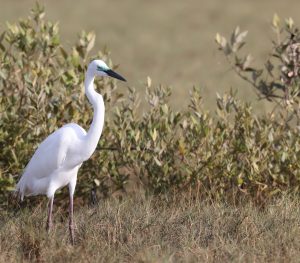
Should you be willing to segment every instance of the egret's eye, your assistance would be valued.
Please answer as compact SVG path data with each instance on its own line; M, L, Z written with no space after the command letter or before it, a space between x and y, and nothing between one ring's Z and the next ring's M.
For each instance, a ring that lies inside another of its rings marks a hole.
M97 70L100 71L104 71L104 73L107 69L101 66L97 66Z

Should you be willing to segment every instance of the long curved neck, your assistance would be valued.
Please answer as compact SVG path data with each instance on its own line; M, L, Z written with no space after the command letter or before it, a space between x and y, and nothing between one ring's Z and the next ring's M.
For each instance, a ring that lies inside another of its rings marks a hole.
M85 93L89 101L92 105L94 110L93 120L86 136L85 145L85 149L87 153L87 155L91 155L94 151L95 150L101 135L103 129L104 123L105 108L103 98L100 94L95 91L94 86L94 75L87 71L85 81Z

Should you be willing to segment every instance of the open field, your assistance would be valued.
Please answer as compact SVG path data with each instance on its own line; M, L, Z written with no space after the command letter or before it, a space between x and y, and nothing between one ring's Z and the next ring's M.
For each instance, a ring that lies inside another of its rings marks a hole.
M249 1L245 0L209 1L199 1L195 0L183 1L177 0L151 1L129 0L125 1L93 0L87 2L64 0L62 1L40 1L46 5L47 17L54 21L59 21L62 35L62 42L72 44L80 30L93 30L97 35L95 52L106 44L111 51L111 56L114 62L121 65L122 74L129 80L129 85L135 85L139 91L144 89L142 84L147 76L151 76L154 84L161 83L172 86L174 90L174 97L173 104L178 106L187 101L189 89L194 85L202 87L206 105L211 109L215 109L215 93L227 91L232 87L238 89L240 97L246 100L256 101L255 95L244 82L240 81L233 73L228 71L228 67L223 58L222 54L217 51L214 39L216 31L228 35L238 24L243 29L249 30L247 50L255 56L255 63L261 64L266 58L270 45L272 31L269 26L273 15L276 11L282 17L293 17L297 25L300 21L298 14L300 2L296 0L291 0L287 2L278 0ZM0 28L4 27L6 21L14 22L21 17L27 17L35 1L31 0L20 1L0 0ZM255 107L262 110L271 105L255 102Z
M146 76L150 75L154 84L162 83L173 87L174 95L170 104L181 109L181 114L174 113L167 100L169 90L155 87L148 79L146 101L151 107L142 119L133 89L123 102L114 104L115 82L101 79L97 84L105 98L108 114L98 150L80 171L75 197L76 245L70 246L68 234L68 215L63 195L57 195L54 217L54 227L49 236L45 231L46 211L46 198L38 197L15 207L8 196L37 145L51 132L66 122L74 121L88 128L92 117L90 106L80 94L84 72L73 60L72 53L66 53L63 60L57 55L61 50L52 25L40 27L35 24L27 29L24 38L22 30L11 34L7 52L3 45L0 51L1 62L0 147L0 262L241 262L298 262L300 257L300 207L299 190L300 118L299 103L293 104L294 123L289 123L290 108L283 104L281 119L269 115L258 118L255 113L270 108L271 104L256 101L254 93L231 72L214 43L215 32L227 35L237 25L249 30L248 47L256 58L256 63L262 64L269 50L271 33L268 23L275 11L282 16L293 16L297 25L300 4L294 0L288 4L282 1L211 1L204 4L196 0L184 1L99 1L91 0L86 7L82 1L45 1L47 18L60 21L62 43L68 52L77 35L82 29L96 31L97 39L94 54L106 44L111 51L112 61L121 65L117 70L127 78L129 87L135 86L138 92L144 92ZM22 17L27 17L34 1L16 1L0 0L0 32L7 20L13 22ZM218 114L208 114L205 109L216 110L215 93L228 91L230 87L238 90L241 103L230 96L218 97ZM201 97L196 89L191 97L190 108L186 107L189 89L194 85L201 85L205 108L201 104ZM286 71L300 83L300 70L296 62L297 71ZM89 195L101 201L96 205L87 207ZM244 101L254 101L255 114L249 105ZM286 196L287 191L299 196ZM30 39L32 31L38 32Z
M55 207L55 226L49 237L44 229L46 217L45 202L32 209L24 208L20 210L13 216L8 214L0 218L0 262L8 262L138 262L298 262L300 255L300 210L299 199L285 197L268 203L264 208L259 208L249 203L245 205L230 205L223 203L214 202L210 204L204 201L189 200L185 197L179 197L159 200L153 198L147 199L137 196L120 202L113 199L102 201L99 206L93 208L83 207L76 207L77 237L77 243L74 248L69 244L67 222L67 216L64 209Z

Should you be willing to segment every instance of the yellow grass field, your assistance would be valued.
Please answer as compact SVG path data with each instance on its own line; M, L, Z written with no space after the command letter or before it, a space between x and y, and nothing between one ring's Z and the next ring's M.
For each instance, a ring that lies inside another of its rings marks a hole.
M282 1L259 0L249 1L245 0L207 1L190 0L186 1L174 0L155 1L131 0L106 0L72 1L68 0L54 1L40 1L46 8L47 17L53 21L59 21L63 43L70 44L74 42L78 33L82 30L93 31L97 34L95 52L103 47L108 46L114 63L121 65L120 69L123 75L129 80L128 84L142 91L144 88L142 84L147 76L151 77L154 84L162 83L173 87L173 104L178 107L187 102L189 91L193 85L200 86L203 90L203 95L205 103L209 109L214 110L216 92L222 93L232 88L237 89L240 97L247 101L251 100L259 110L263 110L272 105L256 101L255 95L247 84L238 79L229 69L222 55L214 42L214 37L217 32L228 35L238 24L241 28L249 31L246 48L255 58L254 64L262 65L270 49L272 33L270 22L275 11L281 17L292 17L298 25L300 21L298 13L300 6L300 2L296 0ZM6 21L14 22L19 18L28 16L30 9L36 1L30 0L19 1L15 0L0 0L0 29L3 30Z
M120 202L113 199L103 201L98 205L92 208L84 207L76 208L76 244L73 248L69 243L65 210L55 207L53 232L48 236L44 229L45 219L45 205L41 204L35 208L29 209L24 207L13 215L5 215L0 218L0 262L85 262L139 262L143 263L176 262L299 262L300 251L299 206L299 198L290 198L284 197L268 203L264 208L257 207L250 203L243 205L230 205L221 202L213 203L202 201L183 199L178 197L159 200L154 198L146 199L137 196Z

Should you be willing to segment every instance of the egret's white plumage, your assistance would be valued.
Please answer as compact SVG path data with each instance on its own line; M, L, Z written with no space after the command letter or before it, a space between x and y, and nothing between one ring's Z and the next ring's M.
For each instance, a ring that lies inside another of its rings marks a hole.
M24 172L16 187L16 190L22 200L24 196L41 195L46 195L50 199L47 225L48 231L51 227L52 223L52 208L55 192L59 189L67 185L69 186L70 198L70 231L72 244L74 241L73 208L73 199L76 183L78 170L84 161L90 158L95 150L103 129L105 108L102 96L96 92L93 85L95 76L110 76L125 81L125 79L112 70L101 60L94 60L89 65L86 73L85 84L85 93L94 109L94 114L91 126L87 132L81 127L74 123L65 125L47 137L39 146L26 167Z
M49 198L53 196L56 190L68 184L72 180L76 179L77 170L85 159L81 154L76 147L84 142L86 131L78 125L72 123L64 126L53 133L49 136L41 143L28 164L17 186L22 201L24 196L41 195L39 194L45 195Z

